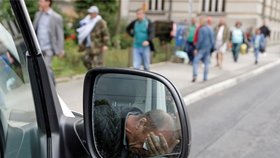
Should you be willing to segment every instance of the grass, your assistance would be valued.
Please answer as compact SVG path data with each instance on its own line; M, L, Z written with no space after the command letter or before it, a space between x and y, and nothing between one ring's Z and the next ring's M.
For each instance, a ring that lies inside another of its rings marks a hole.
M70 40L65 42L65 57L61 59L57 57L53 57L53 66L54 72L56 77L68 77L73 76L79 74L83 74L87 72L86 68L83 65L81 58L83 54L77 51L78 50L78 46L74 41ZM110 48L104 55L104 62L106 67L125 68L130 67L132 64L132 53L131 49L122 49ZM156 52L154 52L152 60L152 63L156 63L165 61L170 59L172 54L171 55L172 50L170 44L166 47L162 46L160 46L158 41L154 40L157 42L155 42Z
M123 49L125 50L117 49L111 49L107 51L104 56L105 64L106 67L114 67L125 68L130 66L129 61L130 63L130 53L129 49Z

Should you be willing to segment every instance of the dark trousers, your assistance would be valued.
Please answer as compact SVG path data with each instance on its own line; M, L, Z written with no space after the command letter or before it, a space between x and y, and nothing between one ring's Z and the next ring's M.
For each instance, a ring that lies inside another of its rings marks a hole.
M239 56L241 43L234 43L232 44L232 48L233 58L236 63L238 60L238 58Z
M93 53L91 48L86 48L86 52L84 56L82 58L83 63L85 67L89 70L95 67L102 67L103 65L103 53L101 51L94 54L95 53Z
M195 47L194 43L192 42L187 41L185 51L185 53L186 51L190 62L193 62L194 57L194 53Z

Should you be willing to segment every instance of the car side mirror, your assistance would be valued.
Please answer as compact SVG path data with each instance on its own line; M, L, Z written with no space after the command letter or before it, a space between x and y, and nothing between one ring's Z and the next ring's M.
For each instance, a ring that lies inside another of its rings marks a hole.
M112 158L127 157L171 157L186 158L189 154L191 141L190 126L186 107L178 91L171 82L162 76L154 73L134 70L114 69L97 68L89 71L86 75L84 83L84 94L83 103L84 117L86 137L88 148L92 157L108 157Z

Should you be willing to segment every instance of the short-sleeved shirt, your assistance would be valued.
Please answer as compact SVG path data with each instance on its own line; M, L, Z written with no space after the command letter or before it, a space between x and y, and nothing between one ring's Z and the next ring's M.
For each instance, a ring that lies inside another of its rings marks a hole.
M232 32L232 43L242 43L243 41L243 33L241 29L234 28Z
M135 33L134 40L134 46L135 48L139 48L143 47L143 42L148 40L148 21L149 20L145 19L141 21L136 21L134 28L134 35Z
M188 42L194 42L194 38L196 29L196 26L194 25L192 25L189 30L190 31L189 34L188 38Z

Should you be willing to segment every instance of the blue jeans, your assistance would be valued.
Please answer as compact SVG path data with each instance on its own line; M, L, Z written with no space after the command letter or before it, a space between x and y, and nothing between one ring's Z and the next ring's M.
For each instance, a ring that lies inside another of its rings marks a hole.
M258 48L254 48L255 60L256 61L258 62L260 49Z
M201 62L201 59L204 64L204 75L203 79L205 82L208 78L209 65L210 61L210 49L211 48L207 49L198 50L198 54L194 57L193 64L193 77L196 78L197 78L198 74L198 67L200 60Z
M232 44L232 48L233 58L236 63L238 60L240 49L241 43L234 43Z
M150 67L150 47L148 46L149 47L134 48L133 51L133 65L134 69L140 70L142 63L143 61L144 70L149 71Z

